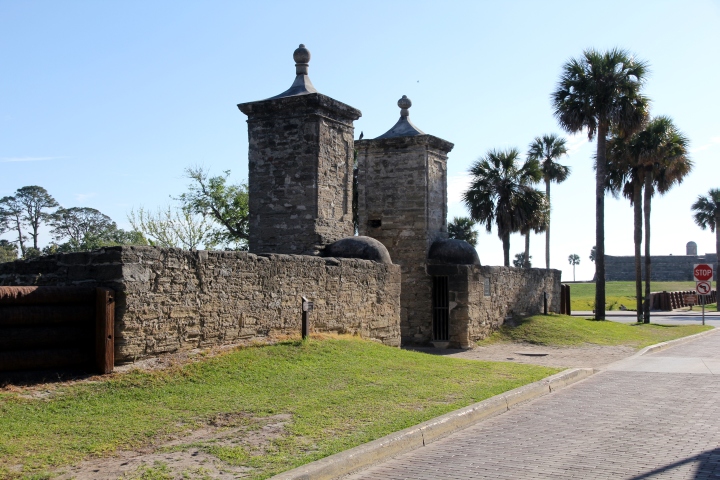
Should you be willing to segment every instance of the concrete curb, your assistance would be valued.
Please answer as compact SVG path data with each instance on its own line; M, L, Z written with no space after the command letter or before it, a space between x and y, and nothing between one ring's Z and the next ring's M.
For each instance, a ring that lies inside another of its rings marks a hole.
M285 472L271 478L275 480L308 480L333 479L362 469L381 462L391 457L422 447L454 432L468 427L480 421L503 413L524 402L546 395L592 375L598 371L589 368L579 368L564 371L531 384L525 385L464 408L457 410L370 442Z
M714 328L700 333L688 336L665 342L663 342L653 345L644 348L629 358L639 357L647 354L654 353L666 349L676 345L684 343L715 332L718 331Z

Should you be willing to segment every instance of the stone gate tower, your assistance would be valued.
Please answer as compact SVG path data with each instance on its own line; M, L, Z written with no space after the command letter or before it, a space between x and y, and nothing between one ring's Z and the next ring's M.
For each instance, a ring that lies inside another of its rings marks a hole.
M374 139L355 141L355 147L358 152L358 194L359 234L375 238L386 246L394 263L402 265L401 313L401 332L403 343L417 344L433 340L433 278L426 273L428 254L433 243L447 238L447 156L454 144L421 131L409 119L410 100L404 95L398 102L401 112L400 119L388 132Z
M291 87L285 92L265 100L239 104L238 108L248 116L249 158L249 249L251 253L319 254L326 245L354 233L352 218L353 138L354 131L353 122L362 115L359 110L317 92L308 76L309 51L301 44L293 56L296 63L296 78Z

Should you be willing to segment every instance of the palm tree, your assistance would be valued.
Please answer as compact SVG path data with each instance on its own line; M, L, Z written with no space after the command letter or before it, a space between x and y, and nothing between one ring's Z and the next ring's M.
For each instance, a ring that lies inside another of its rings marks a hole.
M473 228L475 226L476 222L467 217L454 217L452 221L448 225L448 237L452 239L457 239L466 241L475 248L477 246L478 234Z
M520 231L525 237L524 261L523 268L531 268L529 251L530 247L530 235L531 231L538 233L546 232L548 228L549 224L550 209L549 202L545 196L545 201L541 204L537 204L536 210L532 212L532 214ZM527 189L532 187L526 186Z
M520 253L515 254L513 261L513 266L517 268L530 268L532 256L526 261L525 253L524 252L520 252Z
M575 282L575 266L579 264L580 264L580 259L579 255L575 254L571 254L568 258L569 264L573 265L573 282Z
M608 141L607 150L608 169L607 174L607 188L615 196L621 193L628 199L633 207L634 219L634 236L636 312L636 321L641 323L643 310L642 295L642 259L641 255L642 237L642 193L644 178L644 171L643 166L639 161L638 154L635 143L615 133Z
M571 59L565 64L556 90L552 95L554 113L561 127L572 134L587 129L589 141L597 135L596 163L596 245L597 249L596 266L596 318L605 320L605 269L604 246L604 203L606 170L606 140L611 128L628 135L642 126L647 116L648 99L640 93L647 71L646 63L635 59L626 50L614 49L603 53L590 49L585 51L580 59Z
M549 206L550 204L550 182L561 183L566 180L570 173L570 167L562 165L556 162L563 156L567 154L566 141L555 134L552 134L541 137L536 137L529 147L527 158L539 161L541 166L546 187L546 195ZM548 211L547 225L545 229L546 243L546 269L549 269L550 259L550 212Z
M616 193L621 190L624 196L629 199L634 208L634 231L636 286L637 310L638 320L649 324L649 304L651 264L650 249L650 221L651 199L656 189L663 195L676 183L680 183L693 167L687 155L688 140L678 130L669 117L660 116L653 119L640 131L628 139L615 133L608 141L608 189ZM642 283L641 252L643 217L645 229L645 299L643 304Z
M709 227L711 232L715 232L716 236L716 254L717 256L715 270L716 286L717 284L717 279L720 278L720 189L710 189L707 196L699 196L695 203L690 208L695 211L694 216L695 223L703 230ZM720 311L720 302L716 302L718 306L717 310Z
M510 234L521 230L546 204L545 196L539 191L526 186L531 181L538 182L542 175L537 161L527 160L522 166L518 166L519 156L518 150L514 148L506 151L492 150L472 164L469 172L472 176L470 185L467 191L463 193L463 200L469 211L472 220L484 224L489 233L492 229L493 223L497 224L498 236L503 241L504 265L510 266Z
M650 222L651 208L651 201L656 189L661 195L667 192L676 184L682 183L683 179L692 170L693 164L689 157L689 140L677 128L669 117L659 116L650 121L646 127L636 135L640 161L644 166L643 202L645 237L645 276L644 323L650 323L650 308L649 301L651 289Z

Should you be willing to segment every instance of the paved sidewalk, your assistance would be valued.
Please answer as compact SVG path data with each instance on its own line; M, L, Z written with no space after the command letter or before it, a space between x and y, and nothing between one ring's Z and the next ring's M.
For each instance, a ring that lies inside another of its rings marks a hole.
M692 341L650 355L619 361L584 381L536 400L444 439L345 479L566 479L703 479L720 478L720 340L720 332L715 332Z

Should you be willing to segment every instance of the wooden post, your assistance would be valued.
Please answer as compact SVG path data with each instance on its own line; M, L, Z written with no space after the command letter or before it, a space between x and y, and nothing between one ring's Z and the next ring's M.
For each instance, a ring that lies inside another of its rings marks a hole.
M565 297L566 303L566 309L567 315L571 315L571 290L570 285L566 285L566 293Z
M114 317L115 309L114 292L106 288L96 288L96 336L95 361L96 367L99 373L103 374L112 373L114 366Z

